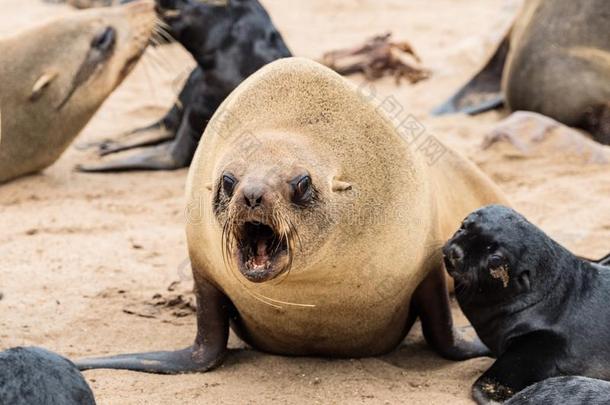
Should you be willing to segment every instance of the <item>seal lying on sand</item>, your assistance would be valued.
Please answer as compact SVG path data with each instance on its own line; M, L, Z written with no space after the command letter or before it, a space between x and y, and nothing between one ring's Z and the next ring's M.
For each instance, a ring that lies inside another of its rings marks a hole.
M0 104L2 112L2 141L0 145L0 183L31 173L42 170L55 162L90 119L106 98L124 79L138 60L147 45L155 24L154 4L150 2L136 2L121 7L77 12L11 37L0 39Z
M504 403L504 405L555 405L559 404L564 405L606 405L610 403L610 382L583 377L568 376L564 377L557 377L548 379L533 385L520 392Z
M187 167L191 161L205 127L220 104L242 81L264 65L280 58L292 56L263 6L256 0L230 0L225 5L183 0L157 0L159 13L168 25L170 34L192 54L198 64L191 74L179 96L179 100L161 121L149 127L136 130L126 135L137 135L145 140L103 142L99 154L104 155L148 145L140 154L100 164L85 165L78 168L83 171L166 170Z
M606 380L610 379L610 326L606 321L610 316L610 269L576 257L512 209L501 206L489 206L474 212L465 219L461 227L443 248L447 270L454 279L456 296L461 308L481 339L498 359L473 385L473 395L479 404L505 400L530 385L547 378L563 375L582 375Z
M40 348L24 348L18 347L0 353L0 404L23 405L41 404L50 405L94 405L95 401L92 391L81 374L72 362L56 354Z
M511 30L485 67L451 99L435 110L436 114L455 112L477 113L500 105L504 99L511 110L526 110L538 112L571 126L581 127L589 132L601 143L610 144L610 31L608 27L607 0L591 0L584 2L576 2L568 0L532 0L526 1Z
M316 62L298 58L288 58L269 64L244 82L220 107L207 128L191 165L186 195L190 205L187 235L198 303L197 319L198 330L194 345L181 351L126 355L78 362L79 368L119 368L162 373L205 371L219 365L225 356L230 323L240 337L257 349L277 354L357 357L383 354L397 347L419 316L427 342L446 358L464 359L489 353L479 341L465 341L453 327L441 256L441 244L468 211L492 201L505 201L499 189L470 162L449 150L433 165L427 165L426 156L410 147L391 122L342 77Z

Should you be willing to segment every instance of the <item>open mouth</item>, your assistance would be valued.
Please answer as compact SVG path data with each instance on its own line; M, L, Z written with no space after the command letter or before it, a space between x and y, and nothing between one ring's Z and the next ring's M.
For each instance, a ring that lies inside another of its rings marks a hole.
M287 238L283 237L270 226L266 224L258 222L245 222L238 231L236 236L237 244L237 260L240 272L250 281L255 282L262 282L270 280L282 273L289 267L289 250L287 242Z

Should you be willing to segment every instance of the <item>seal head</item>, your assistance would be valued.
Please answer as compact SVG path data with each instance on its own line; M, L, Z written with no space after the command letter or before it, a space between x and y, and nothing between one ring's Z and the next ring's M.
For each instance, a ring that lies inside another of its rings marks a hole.
M286 149L290 149L291 142L283 142L279 139L271 146L265 147L260 156L266 156L262 159L254 157L247 162L241 160L235 161L231 160L218 175L213 206L216 218L221 223L223 230L224 253L228 265L236 265L240 273L250 281L255 282L268 281L290 270L300 237L298 229L311 228L311 215L320 211L322 193L312 179L312 170L308 170L301 160L298 165L286 157Z
M575 256L513 210L502 206L494 205L477 210L465 219L462 226L443 248L444 259L447 270L454 277L456 295L460 306L481 339L498 359L473 385L473 397L479 404L487 404L490 400L502 402L533 383L558 375L580 375L609 380L608 366L610 360L606 350L610 329L604 321L608 315L607 303L610 295L610 273L607 267Z
M115 8L79 11L57 20L53 20L14 36L0 40L0 80L3 84L0 93L0 102L3 113L2 130L2 143L0 147L0 183L27 174L42 170L56 161L110 94L122 81L136 64L147 45L155 25L154 3L142 1Z
M444 261L447 270L454 279L457 299L465 314L472 323L481 338L495 354L500 354L510 338L518 332L514 330L519 319L529 313L541 311L541 307L548 305L544 300L562 283L567 276L560 268L571 265L578 268L578 259L511 208L498 205L492 205L480 209L467 216L459 229L443 248ZM497 318L497 314L502 314L502 318Z

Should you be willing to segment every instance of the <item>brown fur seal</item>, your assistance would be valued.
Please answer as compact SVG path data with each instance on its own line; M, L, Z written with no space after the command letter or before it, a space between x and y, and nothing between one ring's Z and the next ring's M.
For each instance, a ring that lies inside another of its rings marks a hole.
M610 17L607 0L590 0L583 2L567 0L527 0L524 4L510 32L488 63L472 80L445 104L435 110L437 114L460 111L474 114L499 105L504 98L511 111L524 110L537 112L555 119L567 125L580 127L588 131L601 143L610 144L610 31L608 27ZM499 95L500 87L504 97ZM481 103L481 98L486 98L485 102Z
M77 12L10 37L0 39L0 104L2 112L2 141L0 145L0 183L23 175L40 171L55 162L110 94L123 80L138 60L147 45L155 24L154 2L137 2L121 7Z
M230 323L240 337L257 349L277 354L352 357L371 356L391 351L401 342L418 316L421 320L425 338L441 355L453 359L464 359L489 353L479 341L465 341L453 327L440 247L466 213L489 202L506 200L496 186L470 162L449 149L433 166L428 164L425 156L407 143L390 120L342 77L320 64L301 58L287 58L269 64L247 79L225 100L206 129L190 169L186 193L190 208L187 235L198 303L198 332L193 346L180 351L136 354L78 361L80 369L115 368L164 373L206 371L220 364L225 355Z

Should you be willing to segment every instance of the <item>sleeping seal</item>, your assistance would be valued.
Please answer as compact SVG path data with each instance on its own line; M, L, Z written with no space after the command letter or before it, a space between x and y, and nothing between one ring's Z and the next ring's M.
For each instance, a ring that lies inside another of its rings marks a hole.
M440 354L451 359L464 359L489 353L479 341L466 341L453 327L440 246L468 211L494 201L506 201L496 186L472 163L449 149L434 165L429 165L424 154L409 146L392 122L343 77L316 62L299 58L286 58L267 65L241 84L220 107L207 127L190 168L186 194L189 202L187 236L198 304L195 344L181 351L136 354L78 361L79 368L116 368L162 373L206 371L220 365L225 355L230 323L238 335L255 348L276 354L351 357L373 356L393 350L402 340L419 316L426 340Z
M473 79L448 101L433 112L440 114L460 111L470 113L476 113L498 106L505 100L510 110L525 110L537 112L557 120L567 125L586 129L599 143L610 144L610 31L607 26L610 19L610 9L606 0L590 0L582 2L567 0L527 0L524 4L513 26L488 63Z
M95 400L92 391L81 374L72 362L58 355L43 349L32 347L28 348L18 347L0 353L0 404L23 405L43 404L48 405L95 405Z
M495 205L476 210L466 218L457 232L447 243L443 249L447 271L454 278L456 295L460 306L481 339L498 359L473 385L473 396L479 404L505 400L533 383L552 377L564 375L580 375L606 380L610 379L610 326L606 321L610 316L610 268L578 258L550 238L542 231L512 209Z
M28 174L42 170L56 161L105 100L127 75L138 60L147 45L155 24L154 3L141 1L115 8L80 11L7 38L0 39L0 108L2 112L2 140L0 144L0 183Z
M157 0L157 8L171 35L191 53L198 65L191 73L180 94L176 103L160 121L150 126L134 130L124 138L102 142L99 148L99 155L104 156L127 150L144 147L139 153L128 157L121 157L100 163L78 166L79 170L89 172L136 170L171 170L189 166L201 137L210 119L223 100L245 79L264 65L280 58L292 56L288 48L264 7L256 0L243 0L213 1Z

